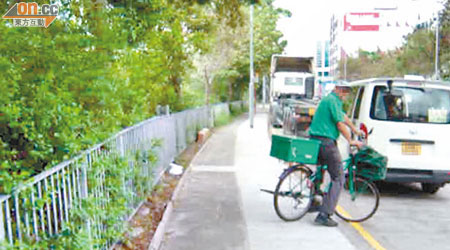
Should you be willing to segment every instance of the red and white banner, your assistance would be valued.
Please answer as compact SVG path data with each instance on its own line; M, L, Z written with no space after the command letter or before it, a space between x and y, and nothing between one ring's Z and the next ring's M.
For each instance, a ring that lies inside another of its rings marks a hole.
M344 17L344 31L379 31L380 24L380 14L376 12L370 12L366 13L347 13Z
M345 58L346 59L347 58L347 54L342 46L341 48L340 46L341 52L341 58Z

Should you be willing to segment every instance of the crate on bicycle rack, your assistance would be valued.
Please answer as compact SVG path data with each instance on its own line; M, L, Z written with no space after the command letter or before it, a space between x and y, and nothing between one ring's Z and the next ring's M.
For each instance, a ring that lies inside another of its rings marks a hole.
M387 158L372 148L370 147L364 147L356 153L354 160L357 167L356 171L358 175L362 176L371 180L381 180L385 179L387 171Z
M317 140L307 138L286 136L278 135L272 135L272 143L271 147L270 156L289 162L294 162L308 164L316 164L319 152L321 142Z

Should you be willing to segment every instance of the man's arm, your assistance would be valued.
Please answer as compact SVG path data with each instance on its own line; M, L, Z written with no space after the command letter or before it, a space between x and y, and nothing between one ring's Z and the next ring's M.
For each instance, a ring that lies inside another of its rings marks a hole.
M338 130L339 130L344 137L349 143L349 144L353 146L358 146L356 147L361 148L363 145L364 144L360 141L356 140L352 140L351 137L350 133L347 128L347 124L343 122L338 122L337 125ZM348 119L346 115L345 117Z
M346 140L347 140L350 144L352 140L351 137L350 133L346 125L346 123L342 122L338 122L337 125L337 127L340 132Z
M348 117L346 114L344 114L345 124L351 129L354 134L359 135L360 135L360 132Z

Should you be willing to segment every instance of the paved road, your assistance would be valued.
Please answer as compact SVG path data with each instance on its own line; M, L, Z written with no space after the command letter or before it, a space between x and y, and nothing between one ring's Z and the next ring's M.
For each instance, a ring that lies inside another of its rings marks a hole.
M381 192L381 201L379 209L373 219L366 222L364 226L386 249L399 250L407 249L411 250L436 249L450 249L450 186L446 186L437 193L433 195L425 193L421 190L419 184L413 184L405 185L384 183L379 185Z
M326 228L313 225L314 214L309 214L299 221L288 223L280 220L274 212L271 195L261 192L261 188L274 189L278 176L284 167L276 159L269 157L270 143L267 134L266 114L257 114L254 128L250 129L247 120L242 119L217 131L197 156L186 175L186 180L180 190L179 196L174 203L173 213L169 220L161 249L167 250L236 249L267 250L276 249L288 250L293 249L372 249L371 245L364 239L362 233L350 224L340 220L338 228ZM364 232L380 244L381 249L450 249L450 212L450 187L444 188L434 195L425 194L415 185L405 186L385 184L380 185L382 196L379 210L373 218L359 225Z

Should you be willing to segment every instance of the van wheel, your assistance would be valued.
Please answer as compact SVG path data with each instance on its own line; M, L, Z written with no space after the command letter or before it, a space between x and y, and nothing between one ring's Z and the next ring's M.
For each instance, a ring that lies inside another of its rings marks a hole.
M433 194L437 192L441 186L440 184L428 183L421 183L422 189L424 192L428 193Z

